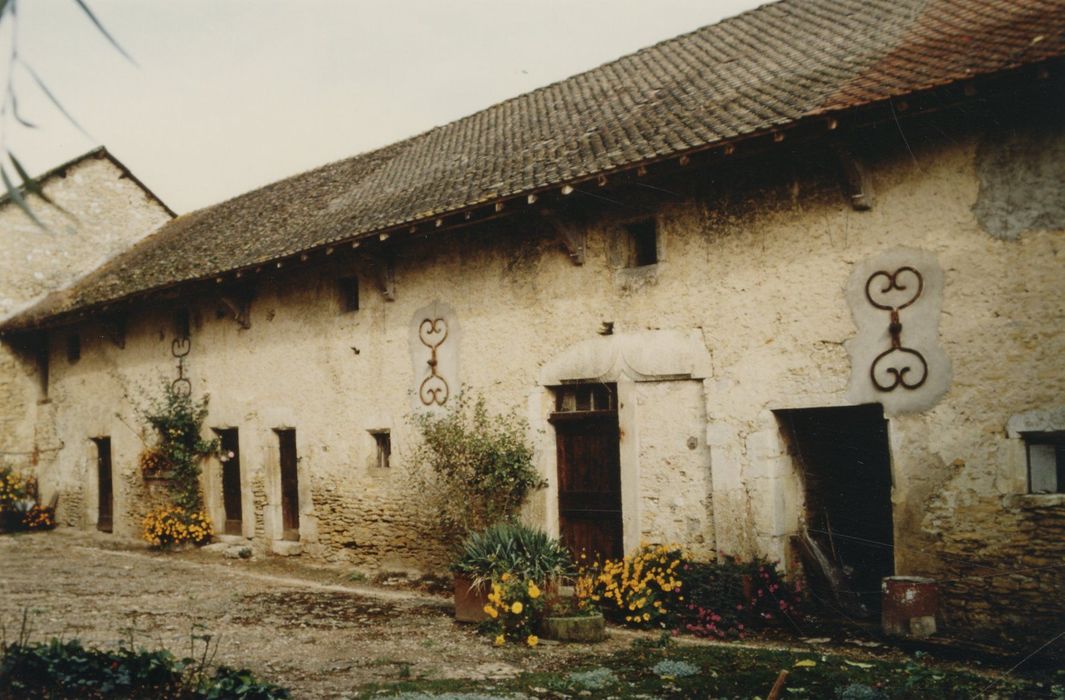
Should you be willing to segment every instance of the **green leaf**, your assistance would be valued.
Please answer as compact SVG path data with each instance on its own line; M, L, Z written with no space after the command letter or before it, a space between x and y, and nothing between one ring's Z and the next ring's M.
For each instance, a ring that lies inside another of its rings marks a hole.
M18 189L12 182L5 168L0 163L0 174L8 195L13 202L39 227L45 231L49 230L39 219L29 206Z
M93 23L103 36L105 36L115 49L127 59L132 65L137 65L133 58L122 48L92 12L83 0L73 0L80 7Z

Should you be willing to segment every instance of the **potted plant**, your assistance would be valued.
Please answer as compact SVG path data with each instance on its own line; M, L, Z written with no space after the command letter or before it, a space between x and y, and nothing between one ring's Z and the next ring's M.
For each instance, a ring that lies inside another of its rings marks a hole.
M463 541L459 554L452 563L451 570L454 575L456 620L466 622L480 622L487 618L484 608L487 603L491 581L506 574L528 581L533 581L550 591L558 577L568 574L572 569L572 561L568 551L557 539L550 537L542 531L517 522L503 522L492 526L482 532L472 533Z

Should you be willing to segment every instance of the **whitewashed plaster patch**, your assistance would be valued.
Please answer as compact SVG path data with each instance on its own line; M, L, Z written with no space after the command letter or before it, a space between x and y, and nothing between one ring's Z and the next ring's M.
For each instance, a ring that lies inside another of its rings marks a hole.
M460 391L459 356L461 328L454 310L448 305L438 300L418 309L412 316L409 327L409 343L413 373L411 405L414 410L443 410Z
M856 265L844 290L858 333L845 343L851 362L851 376L846 398L853 403L881 403L887 415L925 411L935 405L949 389L952 373L951 363L939 341L939 324L943 301L944 274L934 254L914 248L899 247L879 254Z

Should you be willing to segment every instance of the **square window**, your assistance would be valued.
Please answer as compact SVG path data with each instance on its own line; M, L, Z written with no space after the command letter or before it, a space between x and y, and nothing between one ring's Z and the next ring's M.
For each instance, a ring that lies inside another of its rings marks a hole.
M1034 494L1043 493L1065 493L1065 432L1048 432L1024 434L1027 452L1029 492Z
M77 362L80 358L81 354L80 334L71 334L67 336L66 352L68 361L72 364Z
M389 430L380 430L378 431L371 431L371 434L374 438L376 445L376 452L373 466L380 469L390 469L391 442Z
M657 222L652 218L624 224L624 228L627 239L627 262L626 267L641 267L656 264L658 260L658 245Z
M342 312L353 312L359 310L359 291L358 278L353 276L338 278L337 282L340 307Z

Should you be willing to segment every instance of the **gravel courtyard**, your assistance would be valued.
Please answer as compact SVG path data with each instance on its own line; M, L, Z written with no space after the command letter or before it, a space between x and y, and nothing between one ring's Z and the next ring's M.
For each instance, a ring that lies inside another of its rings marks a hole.
M231 560L213 552L158 553L96 533L60 529L53 532L0 537L0 619L8 642L16 637L26 610L32 641L61 636L99 645L113 645L132 636L137 646L168 648L179 656L188 654L192 636L212 635L212 646L218 641L216 662L250 669L263 678L289 687L296 697L354 697L359 684L411 678L486 678L510 675L525 670L565 667L577 656L609 652L628 645L632 637L622 633L595 647L543 644L534 650L513 647L498 649L470 628L453 622L449 597L348 582L352 569L309 567L297 560L274 558Z

